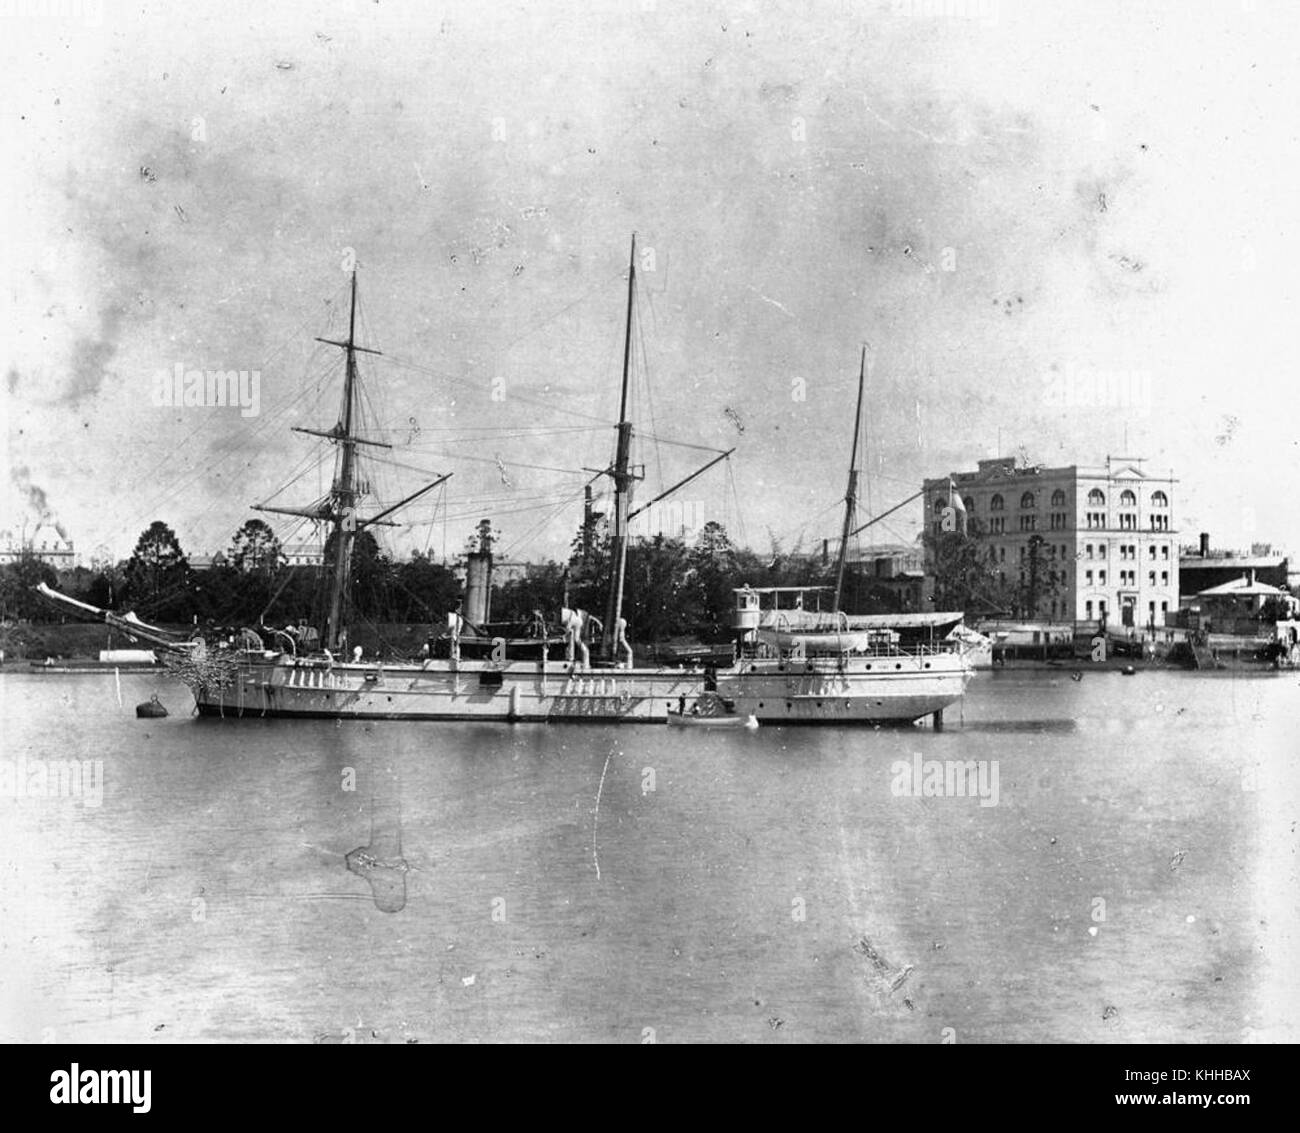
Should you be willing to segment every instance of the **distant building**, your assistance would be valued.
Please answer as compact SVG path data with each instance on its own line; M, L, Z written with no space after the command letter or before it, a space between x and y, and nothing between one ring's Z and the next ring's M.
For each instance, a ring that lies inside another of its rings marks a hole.
M1174 478L1148 476L1138 458L1107 458L1105 467L1017 467L1014 457L980 460L975 472L959 472L923 481L926 529L936 533L951 528L954 516L948 512L951 480L963 502L970 528L987 548L987 563L1000 582L1024 587L1034 569L1045 582L1031 609L1017 610L1018 617L1064 622L1105 623L1113 627L1163 627L1179 607L1179 571Z
M1185 605L1204 591L1233 582L1252 572L1255 581L1286 590L1289 585L1290 564L1285 554L1274 551L1270 544L1255 543L1249 551L1211 550L1209 533L1201 533L1198 545L1182 547L1180 555L1180 599Z
M197 571L204 571L226 565L227 558L224 552L219 551L214 554L198 554L187 557L187 561L191 569Z
M300 542L283 544L281 550L284 563L289 566L324 566L324 547L316 543Z
M526 578L534 564L521 561L492 559L491 568L491 584L496 586ZM452 567L454 575L458 581L464 584L466 580L467 565L466 558L463 556L456 560Z
M19 562L24 556L34 556L58 571L71 570L75 565L75 550L73 542L59 529L48 523L38 523L28 538L25 523L23 532L16 537L12 531L0 531L0 564Z
M899 610L906 611L921 611L924 607L925 576L923 548L918 544L877 544L848 554L845 568L854 574L859 588L888 592L894 595Z

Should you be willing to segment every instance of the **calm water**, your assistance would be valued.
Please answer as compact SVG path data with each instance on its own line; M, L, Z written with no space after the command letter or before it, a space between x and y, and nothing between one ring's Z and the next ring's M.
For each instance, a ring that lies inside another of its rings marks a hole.
M185 688L148 676L114 678L0 675L4 760L103 760L103 804L72 798L0 798L0 1039L12 1041L644 1041L941 1041L949 1027L959 1042L1296 1041L1297 955L1297 675L1087 674L1005 672L979 676L946 731L762 728L755 733L649 728L193 720ZM997 761L998 799L899 796L892 764L925 759ZM349 870L345 855L359 849L408 867ZM137 721L132 707L157 691L172 717Z

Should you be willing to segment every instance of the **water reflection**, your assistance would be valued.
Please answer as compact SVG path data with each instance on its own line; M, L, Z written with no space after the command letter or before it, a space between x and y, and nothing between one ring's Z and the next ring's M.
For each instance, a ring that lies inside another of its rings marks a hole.
M371 778L371 833L368 845L349 851L345 857L346 869L368 881L376 907L385 913L401 912L406 903L406 875L410 867L402 855L400 792L400 779L393 767L376 767Z

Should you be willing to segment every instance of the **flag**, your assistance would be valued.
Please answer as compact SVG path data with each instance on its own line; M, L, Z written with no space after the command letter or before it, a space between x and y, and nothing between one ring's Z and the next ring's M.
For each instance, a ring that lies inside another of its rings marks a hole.
M950 477L950 487L949 504L956 512L960 518L960 529L962 534L967 534L967 511L963 500L956 488L954 481Z

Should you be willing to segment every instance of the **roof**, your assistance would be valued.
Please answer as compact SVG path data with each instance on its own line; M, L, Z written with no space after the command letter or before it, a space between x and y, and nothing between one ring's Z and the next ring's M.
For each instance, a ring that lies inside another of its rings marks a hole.
M1243 577L1196 593L1198 597L1236 597L1279 596L1287 593L1282 588L1259 582L1253 582Z
M1264 569L1277 568L1287 561L1287 556L1283 555L1253 556L1217 555L1213 553L1204 557L1192 552L1179 557L1180 570L1197 569Z

